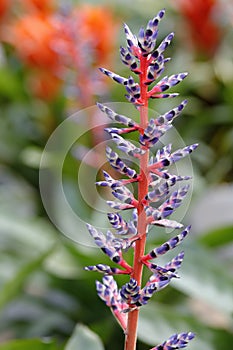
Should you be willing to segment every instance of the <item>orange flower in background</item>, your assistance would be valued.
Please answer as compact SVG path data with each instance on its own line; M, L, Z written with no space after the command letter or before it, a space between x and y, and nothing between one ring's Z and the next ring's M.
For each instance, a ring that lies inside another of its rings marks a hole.
M185 18L190 32L192 44L194 45L197 50L210 56L214 54L218 48L222 35L222 31L217 21L217 6L219 5L218 1L214 0L176 0L174 6L178 7L179 10Z
M1 23L2 18L4 18L10 7L10 0L0 0L0 21Z
M22 2L27 12L39 12L42 14L48 14L52 13L56 9L55 2L58 2L55 0L22 0Z
M58 93L60 89L62 84L61 79L60 79L54 74L50 73L46 70L44 70L40 69L40 70L33 71L28 78L27 83L28 90L35 96L36 96L43 100L48 101L52 100Z
M20 9L24 11L19 13L19 17L12 17L8 24L4 26L3 36L3 40L11 44L18 56L24 64L32 69L32 79L30 80L35 82L35 88L30 91L38 91L38 96L48 96L53 95L53 91L57 91L58 81L66 78L65 72L73 71L71 84L75 86L76 98L80 100L80 105L87 105L95 94L100 91L100 87L99 82L103 82L103 78L95 68L106 64L110 66L115 40L115 30L117 27L113 14L110 9L104 6L82 5L78 6L65 14L54 8L55 1L37 0L22 0ZM46 94L45 73L47 71L47 80L52 79L48 84L49 90ZM34 79L35 71L38 80ZM41 69L41 78L39 79L39 72ZM42 91L44 88L45 94Z
M94 56L95 60L94 64L97 65L105 64L105 62L108 62L112 54L114 47L116 31L117 27L117 23L115 19L111 10L105 6L96 6L84 4L75 9L72 15L76 23L77 28L77 32L79 36L81 41L86 41L93 51Z
M60 33L55 19L49 15L42 15L38 12L25 14L4 27L4 35L3 39L12 45L22 62L31 69L30 74L27 81L28 85L28 90L36 96L45 100L50 100L54 98L58 92L62 84L62 80L60 76L63 68L60 55L54 48Z
M18 20L13 23L8 27L7 36L6 40L12 44L16 50L18 54L23 61L30 66L34 66L48 69L54 71L58 70L60 64L59 59L59 55L53 48L54 42L56 42L57 30L53 20L49 17L42 17L35 15L30 14L22 17Z

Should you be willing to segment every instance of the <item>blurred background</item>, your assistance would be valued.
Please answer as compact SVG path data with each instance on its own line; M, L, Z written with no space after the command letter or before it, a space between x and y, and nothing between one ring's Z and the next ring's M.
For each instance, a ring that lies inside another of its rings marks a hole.
M100 168L105 163L102 144L106 138L100 126L106 122L93 106L97 102L125 102L123 89L101 76L98 68L103 66L122 75L130 74L120 61L119 46L126 45L122 27L125 21L135 33L162 8L166 7L166 15L160 27L158 43L171 31L175 31L175 38L167 53L173 59L167 66L166 75L188 70L189 75L179 88L180 96L175 100L151 102L150 109L163 113L187 98L189 103L181 117L176 122L175 127L185 144L199 143L199 149L192 155L193 189L183 222L192 224L192 233L185 243L185 259L181 272L182 278L158 294L149 305L141 310L138 350L145 350L165 340L173 333L192 330L198 335L188 349L217 350L228 350L233 341L233 77L233 2L228 0L112 0L108 1L42 0L0 0L0 350L29 349L41 350L74 349L96 349L117 350L123 347L124 336L108 309L96 295L94 282L102 276L82 271L84 266L108 261L99 251L79 238L89 234L65 213L56 183L51 175L42 176L42 198L40 191L39 178L41 157L45 154L41 167L43 171L62 165L62 184L65 198L78 217L97 226L106 225L100 210L102 201L93 188ZM58 138L56 151L43 152L49 138L74 112L78 117L75 129L64 127ZM148 248L167 240L167 234L160 232L149 235ZM80 182L76 177L84 162L85 166ZM65 156L59 151L64 145L70 148ZM73 143L74 130L80 132L80 137ZM92 155L82 160L92 148Z

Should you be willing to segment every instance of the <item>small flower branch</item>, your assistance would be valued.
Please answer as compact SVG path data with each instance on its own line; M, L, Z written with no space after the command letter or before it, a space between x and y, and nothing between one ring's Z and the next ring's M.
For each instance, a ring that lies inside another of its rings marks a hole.
M104 179L96 184L110 188L117 201L107 201L108 205L117 212L108 213L108 218L114 232L108 230L106 234L99 231L90 225L86 225L96 244L118 267L113 267L103 264L85 267L89 271L97 271L104 274L103 283L96 281L97 294L110 309L125 333L125 350L136 350L139 309L149 301L154 294L169 285L172 278L178 278L177 271L180 267L185 253L181 252L163 267L150 261L177 247L183 241L190 231L190 226L161 245L146 253L146 240L149 226L154 225L176 229L181 229L184 225L168 218L181 204L189 189L188 185L179 187L172 191L172 187L177 185L181 181L190 180L189 176L176 175L168 173L168 167L172 164L189 155L198 145L194 144L172 152L172 145L168 144L156 152L155 156L151 156L154 146L171 127L174 120L183 110L188 101L181 102L178 106L154 119L148 120L148 105L150 99L177 97L177 93L163 93L170 88L178 84L186 77L188 73L181 73L164 77L152 87L149 86L156 81L164 71L165 63L170 60L164 57L164 52L175 35L171 32L156 49L156 43L159 23L166 11L161 10L153 19L149 21L146 28L142 28L137 38L125 24L127 48L120 48L121 59L130 69L134 73L138 75L138 84L131 75L127 79L101 67L100 71L118 83L124 86L127 92L126 97L137 109L140 115L139 125L129 117L117 113L108 107L98 103L98 107L115 123L123 124L124 128L113 127L106 129L118 149L128 157L134 157L139 163L139 172L129 167L111 147L106 147L106 156L111 166L126 178L115 180L104 170ZM195 335L191 332L172 335L167 341L150 350L171 350L185 347ZM138 132L140 148L121 136L131 132ZM124 274L129 275L129 281L119 289L114 279L115 274L120 275ZM133 249L134 255L132 266L124 259L124 250ZM152 274L143 288L142 284L143 267L149 269ZM126 221L119 211L132 210L132 220ZM137 187L137 199L126 186L134 183Z

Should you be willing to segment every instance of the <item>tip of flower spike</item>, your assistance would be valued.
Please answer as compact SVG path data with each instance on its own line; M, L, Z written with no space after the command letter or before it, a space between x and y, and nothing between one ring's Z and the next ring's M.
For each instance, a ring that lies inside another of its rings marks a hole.
M98 102L96 104L99 109L104 112L105 106L102 104ZM99 68L101 72L102 72L100 68Z
M161 18L165 15L166 9L164 8L158 12L158 16Z
M92 228L92 226L88 223L86 223L86 226L88 230L91 230Z

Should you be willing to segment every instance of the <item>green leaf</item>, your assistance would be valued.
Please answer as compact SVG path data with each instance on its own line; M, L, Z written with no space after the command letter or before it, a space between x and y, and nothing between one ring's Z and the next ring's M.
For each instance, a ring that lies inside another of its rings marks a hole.
M226 226L228 227L223 227L214 229L206 233L204 233L198 238L199 242L208 247L216 247L230 243L232 243L233 237L233 226Z
M11 99L17 99L22 96L22 85L20 81L14 72L9 68L5 66L4 67L0 69L0 92L1 96Z
M28 340L17 340L11 341L7 343L3 344L0 345L0 350L46 350L57 350L59 349L53 341L44 341L37 339L30 339Z
M54 248L50 248L50 249L46 251L35 259L26 264L22 267L19 270L13 278L7 282L5 284L2 288L0 292L0 309L4 307L7 303L17 295L23 286L25 282L25 281L33 272L39 268L44 261L51 253L53 249Z
M84 325L78 324L75 328L75 329L64 350L104 350L103 344L98 336Z

